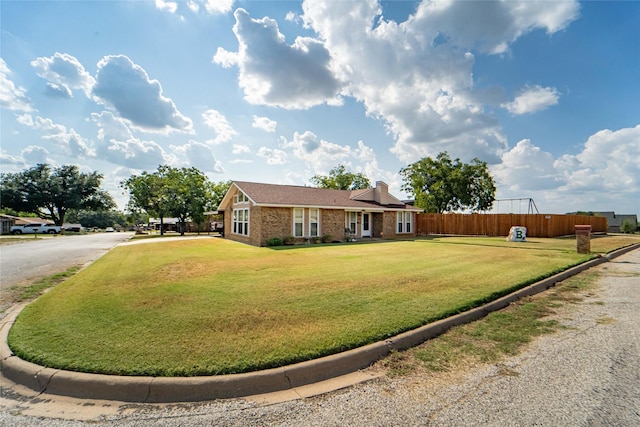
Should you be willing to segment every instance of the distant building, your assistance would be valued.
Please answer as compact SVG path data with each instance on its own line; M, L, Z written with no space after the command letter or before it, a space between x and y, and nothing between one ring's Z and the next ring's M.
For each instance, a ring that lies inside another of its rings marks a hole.
M624 222L628 221L632 223L635 229L637 229L638 225L637 215L633 214L617 214L612 211L606 211L604 212L592 212L596 216L601 216L607 218L607 232L617 233L621 232L621 227Z

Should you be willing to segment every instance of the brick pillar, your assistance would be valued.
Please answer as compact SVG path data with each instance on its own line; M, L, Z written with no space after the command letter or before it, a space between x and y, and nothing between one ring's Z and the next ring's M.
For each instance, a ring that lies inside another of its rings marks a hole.
M590 239L591 225L575 225L575 230L577 245L577 252L581 254L590 254Z

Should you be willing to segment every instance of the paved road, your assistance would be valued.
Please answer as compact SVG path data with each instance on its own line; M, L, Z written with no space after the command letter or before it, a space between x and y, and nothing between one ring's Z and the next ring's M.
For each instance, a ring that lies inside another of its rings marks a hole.
M24 241L0 245L0 289L5 290L13 286L65 270L76 265L83 265L96 259L118 244L127 241L133 233L91 233L86 235L48 236L38 236L37 240L34 236L22 237ZM7 307L0 307L0 311L5 309Z
M559 309L556 319L566 327L555 334L537 339L522 355L504 360L499 364L476 368L464 373L444 374L421 374L395 378L383 377L342 390L306 399L278 402L279 395L249 399L238 399L195 404L169 405L124 405L113 402L92 402L46 396L20 396L4 386L0 400L0 426L168 426L199 426L203 425L250 426L518 426L640 426L640 249L595 268L602 275L597 290L586 293L582 302ZM68 419L37 418L42 416Z

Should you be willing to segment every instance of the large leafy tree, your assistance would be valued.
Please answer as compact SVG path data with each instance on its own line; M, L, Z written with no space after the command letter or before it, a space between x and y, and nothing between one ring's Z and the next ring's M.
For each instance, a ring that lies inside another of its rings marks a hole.
M427 157L407 166L399 172L405 182L402 189L414 197L416 206L422 208L427 212L438 213L462 210L478 211L490 209L495 199L495 186L494 181L488 170L488 164L476 158L469 163L463 163L458 159L452 160L447 152L441 152L435 159Z
M364 174L348 172L343 164L331 169L328 176L316 175L309 179L312 184L319 188L346 190L366 189L371 187L370 181Z
M80 172L78 167L74 165L65 165L53 168L47 164L39 164L29 169L16 173L8 173L0 175L0 203L1 207L23 212L29 212L45 218L53 220L56 225L62 225L65 220L65 215L69 209L86 209L103 210L115 207L115 203L112 197L105 191L101 189L103 175L96 172L86 173Z
M158 170L152 173L145 171L138 175L133 175L120 183L121 187L129 192L129 200L127 208L130 212L145 212L150 215L160 219L160 225L161 235L164 234L164 218L170 215L170 209L168 187L168 173L171 167L164 165L160 165Z
M130 197L127 209L132 212L138 212L142 211L160 219L162 235L164 231L164 218L170 216L177 217L181 227L181 234L184 234L186 220L190 219L197 223L203 222L204 211L210 207L211 194L210 185L206 176L195 167L187 168L175 168L162 164L155 172L150 173L146 171L139 175L134 175L121 182L121 187L128 191Z
M203 214L206 209L208 199L207 186L207 177L195 167L189 168L169 168L167 174L167 191L169 195L169 209L172 215L178 218L180 225L180 229L181 235L184 235L185 225L189 218L193 219L196 223L201 222L203 218Z

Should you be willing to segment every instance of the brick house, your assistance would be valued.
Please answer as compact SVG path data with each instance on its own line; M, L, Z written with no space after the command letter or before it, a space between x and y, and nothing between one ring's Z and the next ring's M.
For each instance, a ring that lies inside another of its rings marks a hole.
M422 210L404 203L389 193L387 184L378 181L375 188L359 190L336 190L297 186L234 181L220 204L218 211L224 214L225 238L257 246L266 246L269 239L293 237L294 243L306 243L327 235L333 241L343 241L351 238L356 239L376 238L391 239L415 237L415 226L416 214Z

